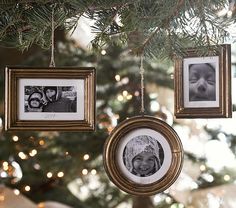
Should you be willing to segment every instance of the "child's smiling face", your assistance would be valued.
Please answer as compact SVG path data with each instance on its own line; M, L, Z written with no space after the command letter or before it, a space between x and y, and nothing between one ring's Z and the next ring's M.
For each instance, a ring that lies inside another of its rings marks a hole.
M133 169L137 174L147 176L155 169L155 162L156 158L155 157L152 153L148 152L142 152L140 153L134 157L133 162Z

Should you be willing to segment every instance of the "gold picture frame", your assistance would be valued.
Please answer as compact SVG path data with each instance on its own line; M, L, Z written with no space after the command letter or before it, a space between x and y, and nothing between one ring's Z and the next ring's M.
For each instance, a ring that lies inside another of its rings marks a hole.
M5 71L5 130L24 130L39 131L43 130L48 131L91 131L95 130L95 105L96 95L95 74L96 76L95 68L91 67L71 67L49 68L40 68L8 66ZM51 90L52 94L48 94Z
M175 93L175 114L176 118L228 118L232 117L231 88L231 44L220 45L216 51L208 56L199 56L197 53L197 49L188 49L185 57L175 59L175 79L174 83Z
M117 187L126 192L133 195L146 196L161 192L168 188L177 178L181 172L183 160L183 148L180 140L173 128L163 121L151 116L138 116L127 119L119 124L111 133L105 144L103 156L105 169L107 174L110 179ZM151 154L152 159L148 158L150 167L140 170L136 163L137 163L141 152L146 152L143 154Z

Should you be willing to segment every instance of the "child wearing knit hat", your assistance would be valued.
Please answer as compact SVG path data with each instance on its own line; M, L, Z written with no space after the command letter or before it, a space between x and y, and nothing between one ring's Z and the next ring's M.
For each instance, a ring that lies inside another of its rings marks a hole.
M123 156L123 160L126 167L131 173L137 176L144 177L150 176L157 172L160 168L161 167L160 156L160 147L158 144L157 140L147 135L140 135L130 140L127 144L124 151Z

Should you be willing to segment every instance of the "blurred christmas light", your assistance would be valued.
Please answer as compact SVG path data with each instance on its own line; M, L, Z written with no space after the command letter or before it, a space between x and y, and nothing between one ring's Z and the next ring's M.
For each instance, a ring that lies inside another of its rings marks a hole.
M118 95L117 98L117 100L121 102L122 100L123 102L124 98L122 95Z
M116 75L115 78L116 81L119 82L121 78L120 75Z
M28 185L27 184L24 188L25 191L29 192L31 189L32 188Z
M151 111L155 112L159 110L160 110L160 106L158 102L155 100L154 100L150 102L150 105Z
M102 50L101 53L102 55L106 55L107 51L106 53L106 50Z
M20 193L20 191L18 189L14 189L14 193L15 195L19 195Z
M83 169L82 172L83 175L87 175L88 174L88 170L87 169Z
M161 202L163 200L160 194L156 195L155 195L154 199L153 199L155 204L157 204Z
M206 166L205 165L201 165L200 168L201 171L205 171L206 170Z
M125 98L128 94L128 91L124 90L122 93Z
M35 163L33 167L35 168L33 169L40 170L41 166L37 163L36 164Z
M32 151L28 154L32 157L33 157L37 154L37 150L35 149L31 150Z
M60 173L59 171L57 175L60 179L61 178L64 176L64 172L60 171Z
M48 178L51 178L53 176L52 172L48 172L47 175Z
M4 195L0 193L0 202L3 202L5 200L5 196Z
M127 100L131 100L133 96L130 94L128 95L127 96Z
M170 78L173 79L174 79L174 74L170 74Z
M202 178L203 178L207 181L211 183L212 182L214 181L214 177L212 175L205 173L207 174L202 174Z
M224 175L224 180L226 181L228 181L232 178L228 175Z
M15 143L16 142L19 140L19 137L15 135L15 136L12 137L12 139Z
M0 128L2 128L2 118L0 116Z
M172 202L172 198L168 196L165 198L165 200L167 204L171 204Z
M25 153L21 152L19 152L18 155L22 160L24 160L28 158L28 157Z
M96 175L97 171L94 169L92 169L91 172L92 175Z
M40 203L39 203L37 207L40 208L45 208L45 204L42 202Z
M124 85L129 83L129 78L128 77L124 77L121 81L122 85L123 83Z
M84 160L88 160L90 158L89 154L85 154L83 157Z
M9 167L8 166L8 162L4 161L2 164L4 172L5 171L7 171Z
M39 142L39 143L42 147L45 143L45 141L41 139Z

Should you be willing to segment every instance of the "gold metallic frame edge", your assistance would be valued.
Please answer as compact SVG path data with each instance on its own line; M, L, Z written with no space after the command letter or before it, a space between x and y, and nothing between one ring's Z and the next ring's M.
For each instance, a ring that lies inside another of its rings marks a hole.
M119 188L124 191L130 194L140 196L149 196L163 191L172 185L175 181L179 175L181 171L183 163L183 148L180 140L177 134L172 127L163 121L151 116L137 116L125 120L118 125L111 133L107 139L104 148L103 156L104 166L106 172L111 181ZM163 177L155 182L148 184L139 184L132 181L126 178L118 166L116 157L117 148L119 143L126 134L130 132L140 128L146 128L151 129L158 132L163 135L166 140L170 146L171 150L172 156L171 164L168 170Z

